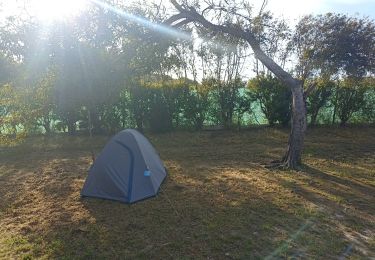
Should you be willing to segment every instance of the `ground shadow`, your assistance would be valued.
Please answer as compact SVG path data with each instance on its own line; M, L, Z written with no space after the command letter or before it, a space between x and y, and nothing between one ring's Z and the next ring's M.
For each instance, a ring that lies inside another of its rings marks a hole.
M6 244L21 257L28 254L32 257L98 259L128 258L159 259L171 258L255 259L270 256L276 258L337 258L344 254L351 242L331 219L332 213L321 211L319 206L332 207L339 202L326 198L320 194L330 194L334 197L343 197L343 186L360 199L365 200L366 205L373 200L363 195L373 191L372 186L331 175L311 166L306 168L306 173L302 174L292 172L270 171L260 165L277 158L283 151L283 142L272 145L274 137L286 134L271 130L269 139L262 131L249 131L221 136L204 133L191 134L179 133L150 136L167 166L169 175L158 195L154 198L131 205L104 200L80 198L80 192L90 164L89 147L85 142L75 142L85 144L76 149L72 143L34 149L35 156L31 162L25 156L9 155L7 159L1 159L8 172L0 177L0 181L7 186L0 191L1 201L7 210L0 208L2 226L25 240L29 247L21 247L16 243ZM370 214L374 211L373 207L352 212L351 220L362 212ZM363 258L365 253L356 251L351 253ZM360 225L368 225L367 220L359 219ZM318 178L323 185L311 181ZM349 226L350 221L345 220L343 226ZM99 141L94 145L98 147L104 143ZM289 179L296 180L292 185Z

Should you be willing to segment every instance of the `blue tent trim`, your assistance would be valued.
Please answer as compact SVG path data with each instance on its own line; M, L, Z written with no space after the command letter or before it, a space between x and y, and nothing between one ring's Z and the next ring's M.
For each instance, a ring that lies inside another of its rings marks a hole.
M117 143L123 147L127 150L128 150L130 157L130 165L128 187L128 199L129 203L131 200L132 190L133 184L132 186L134 171L134 155L130 148L126 145L120 142L121 141L116 141L116 143Z

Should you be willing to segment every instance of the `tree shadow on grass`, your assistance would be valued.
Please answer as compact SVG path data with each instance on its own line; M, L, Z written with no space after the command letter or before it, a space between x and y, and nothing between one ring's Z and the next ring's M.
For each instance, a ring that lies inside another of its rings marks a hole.
M6 191L0 190L11 210L0 217L5 229L12 229L15 234L27 239L31 249L20 252L21 256L28 254L33 257L94 259L133 258L153 259L170 258L215 258L254 259L269 256L277 258L338 258L349 243L341 230L335 227L327 215L310 206L307 202L331 206L331 199L321 199L317 189L313 191L306 188L315 184L295 184L300 186L291 191L289 186L283 188L283 173L266 171L259 163L270 161L269 152L281 147L268 147L255 137L244 140L244 136L228 137L224 140L215 137L209 142L205 133L199 138L182 140L179 134L167 140L162 139L156 142L169 170L169 175L157 197L131 205L104 200L80 198L80 191L90 163L88 147L76 150L72 147L51 150L34 157L33 165L21 157L14 160L14 164L21 162L20 171L3 176L3 182L7 183ZM336 176L324 178L327 174L309 169L309 174L333 185L351 186L347 181L337 180ZM370 187L357 183L355 194L371 191ZM320 188L321 193L331 193L329 186ZM353 214L354 218L359 211Z
M92 245L88 240L89 250L95 256L112 257L118 255L145 258L181 258L185 257L198 258L205 258L209 257L220 258L227 256L240 257L260 257L277 245L284 238L282 233L273 228L276 226L285 228L283 219L298 223L302 220L296 219L281 210L270 202L257 198L231 205L226 202L221 202L220 194L211 193L205 190L190 184L194 179L187 183L175 182L174 178L169 178L163 186L160 194L155 198L137 203L133 205L124 205L119 203L93 199L84 199L82 203L96 222L89 225L88 230L94 229L100 237L105 237L100 244ZM224 189L229 193L237 193L229 187L214 187L210 188ZM262 214L270 214L270 217L262 218ZM96 247L100 247L95 251L91 249ZM78 251L73 250L73 254Z
M350 248L362 257L375 257L375 249L373 244L375 231L375 219L374 215L375 211L375 187L358 182L354 179L349 179L331 174L326 173L310 166L304 165L304 176L300 178L295 178L292 184L288 183L286 185L291 191L306 200L318 206L324 214L324 218L321 220L327 228L336 230L347 241ZM285 178L278 176L280 183L285 183Z
M339 129L331 128L310 129L307 135L305 145L305 155L309 155L317 159L330 160L339 163L347 163L351 164L362 163L366 161L370 158L375 159L375 139L373 134L374 128L365 127L361 128L346 129L344 128ZM322 135L322 131L324 131L324 135Z
M304 170L311 175L318 178L330 181L332 183L334 183L346 186L354 189L364 194L374 194L375 188L371 185L367 184L363 184L359 182L355 179L349 179L345 177L347 176L336 176L332 174L328 174L320 170L307 165L304 165Z
M16 220L7 214L6 228L11 228L32 245L30 250L24 253L33 257L99 259L128 258L161 259L170 258L261 258L270 254L281 246L281 250L276 252L276 256L285 255L304 254L302 250L282 245L305 223L309 213L302 215L294 214L274 203L271 198L255 192L251 195L243 193L244 189L256 191L259 187L244 179L241 187L233 187L230 182L225 182L225 178L218 182L218 173L210 173L209 167L198 175L191 172L195 168L188 168L178 171L172 169L159 195L151 199L130 205L99 199L81 199L79 195L83 182L87 165L86 158L74 159L76 163L65 158L54 162L56 167L47 164L42 181L36 179L38 175L30 176L32 179L21 195L9 187L10 195L20 202L26 202L28 196L33 198L25 204L16 205L14 209L18 216ZM63 169L56 175L55 169Z

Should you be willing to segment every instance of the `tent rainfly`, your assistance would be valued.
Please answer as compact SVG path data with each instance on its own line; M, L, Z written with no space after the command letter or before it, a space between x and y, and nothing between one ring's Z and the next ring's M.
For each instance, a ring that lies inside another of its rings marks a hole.
M92 197L115 200L127 203L131 203L157 195L160 186L166 176L166 170L156 151L149 141L142 134L135 130L131 129L121 131L108 142L91 167L87 178L80 194L84 197Z

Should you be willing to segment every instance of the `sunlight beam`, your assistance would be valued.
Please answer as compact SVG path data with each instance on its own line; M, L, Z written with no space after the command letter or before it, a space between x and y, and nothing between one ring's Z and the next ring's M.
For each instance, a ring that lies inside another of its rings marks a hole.
M171 36L175 38L192 41L192 36L189 34L172 28L168 26L163 25L154 23L147 19L143 17L135 15L120 9L112 6L99 0L90 0L92 3L106 10L108 10L117 14L128 20L133 21L150 29L154 31L158 31Z
M215 50L219 51L223 49L234 50L238 47L236 45L215 41L199 36L195 34L190 34L177 29L173 28L169 26L155 23L143 17L135 15L115 7L103 2L99 0L88 0L92 3L104 9L115 13L128 20L135 22L148 28L154 31L163 33L175 38L186 40L193 42L196 44L209 43L216 45Z

